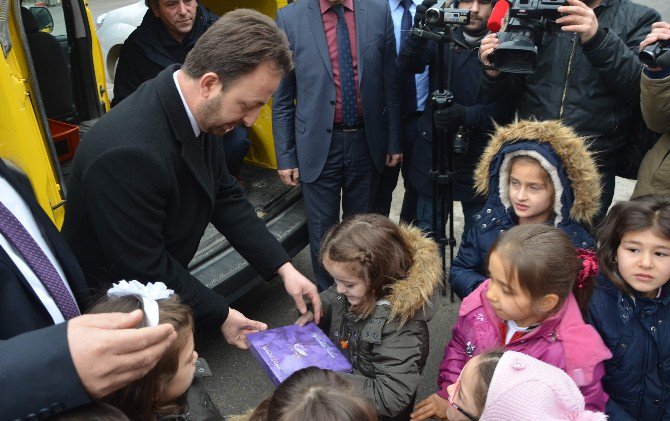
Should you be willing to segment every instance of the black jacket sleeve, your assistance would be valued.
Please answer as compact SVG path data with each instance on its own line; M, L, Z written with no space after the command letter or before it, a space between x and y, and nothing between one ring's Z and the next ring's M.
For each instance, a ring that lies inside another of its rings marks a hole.
M582 46L583 52L600 76L602 81L608 85L613 92L617 92L632 103L638 103L640 95L640 79L643 66L638 57L639 44L651 31L651 24L660 20L660 15L655 10L632 4L628 26L621 28L600 27L594 37ZM615 33L619 30L623 33Z
M225 170L226 174L222 177L215 200L214 210L211 220L212 224L222 233L234 248L266 280L271 278L276 272L279 267L291 259L277 239L269 232L265 222L258 217L254 209L233 177L229 176Z
M397 64L401 74L417 74L425 72L425 67L432 64L436 53L435 47L436 47L435 43L429 42L413 37L409 37L402 47L397 59Z
M82 195L87 198L88 212L96 237L105 240L100 242L105 261L109 263L111 279L122 279L130 274L136 279L146 282L162 281L191 306L198 322L206 328L211 329L221 325L228 316L228 303L224 297L204 285L167 251L162 227L166 222L165 208L170 195L169 170L147 150L136 147L124 147L111 150L91 164L82 178ZM118 175L123 171L123 177Z
M146 60L141 50L134 40L133 33L124 43L119 56L115 73L114 82L114 97L112 101L112 106L114 106L133 93L145 80L138 71L139 64Z
M67 339L67 322L22 334L0 342L0 407L2 411L1 418L6 419L28 418L32 414L36 417L47 418L57 413L90 403L91 401L80 381L70 355Z

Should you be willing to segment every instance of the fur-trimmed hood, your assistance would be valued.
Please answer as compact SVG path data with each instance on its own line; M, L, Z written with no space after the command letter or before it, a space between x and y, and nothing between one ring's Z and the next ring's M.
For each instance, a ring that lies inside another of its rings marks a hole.
M579 136L570 128L557 121L539 121L521 120L505 126L497 127L475 170L475 186L478 193L485 196L494 191L498 191L497 198L507 210L510 206L508 196L509 160L515 155L526 155L537 158L550 175L554 183L556 220L554 225L558 225L563 220L571 219L580 223L590 225L594 216L598 212L601 187L600 176L593 158L587 147L587 139Z
M388 293L380 302L389 302L391 309L389 319L397 319L402 324L408 320L417 317L429 321L435 311L437 303L431 301L440 284L442 277L442 268L437 245L434 241L426 237L419 228L401 224L400 229L403 237L412 251L413 264L406 277L388 286ZM420 316L416 314L423 310L424 314Z

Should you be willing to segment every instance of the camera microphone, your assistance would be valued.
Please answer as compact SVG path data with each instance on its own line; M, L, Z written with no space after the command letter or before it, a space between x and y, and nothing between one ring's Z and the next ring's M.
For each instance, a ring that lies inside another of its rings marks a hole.
M502 27L505 17L509 10L510 6L507 0L499 0L495 5L492 11L489 19L487 25L488 30L492 32L498 32Z

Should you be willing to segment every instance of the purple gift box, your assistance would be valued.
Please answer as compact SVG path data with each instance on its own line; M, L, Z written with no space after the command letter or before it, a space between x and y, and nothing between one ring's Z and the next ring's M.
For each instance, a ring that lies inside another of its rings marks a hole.
M248 334L249 348L256 359L266 372L275 386L280 384L293 373L300 369L312 366L342 372L352 372L352 365L327 336L313 322L302 327L295 325L291 325L260 332Z

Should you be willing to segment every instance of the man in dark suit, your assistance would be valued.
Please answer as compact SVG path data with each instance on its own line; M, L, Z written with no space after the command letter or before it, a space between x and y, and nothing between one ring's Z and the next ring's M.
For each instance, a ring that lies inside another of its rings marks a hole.
M316 287L292 266L288 255L257 215L238 184L228 173L221 142L207 139L208 134L221 136L241 124L251 126L285 74L293 65L285 36L269 17L248 9L238 9L223 16L201 37L186 59L183 67L173 65L145 84L106 115L91 129L76 153L69 183L68 207L63 232L79 260L90 287L98 288L120 278L164 282L191 306L199 324L206 328L220 327L228 343L244 348L246 331L266 328L266 324L248 319L235 309L229 309L226 299L204 285L186 270L210 221L265 279L279 273L301 312L307 311L302 295L307 295L320 313L320 303Z
M142 319L142 311L129 314L78 315L89 305L90 296L79 267L67 244L36 201L29 181L21 171L0 161L0 391L0 406L3 419L42 418L89 403L92 398L100 398L146 374L177 336L171 324L142 329L134 329Z
M320 288L327 289L334 281L318 262L319 246L325 232L339 221L341 201L344 217L371 209L380 174L386 166L397 166L402 157L400 104L394 33L387 0L306 0L293 3L277 11L277 23L287 34L294 56L295 70L283 79L273 98L273 131L279 174L285 184L294 185L301 183L306 208L313 268Z

